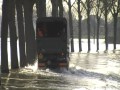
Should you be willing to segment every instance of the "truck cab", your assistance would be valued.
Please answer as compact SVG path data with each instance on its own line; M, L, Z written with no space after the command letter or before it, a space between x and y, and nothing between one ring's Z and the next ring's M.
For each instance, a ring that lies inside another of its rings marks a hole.
M36 37L37 47L38 63L38 68L53 68L53 69L58 68L65 67L63 68L68 68L69 64L69 59L68 61L69 55L68 45L67 32L67 22L65 18L55 17L45 17L43 18L39 18L37 19L36 28Z

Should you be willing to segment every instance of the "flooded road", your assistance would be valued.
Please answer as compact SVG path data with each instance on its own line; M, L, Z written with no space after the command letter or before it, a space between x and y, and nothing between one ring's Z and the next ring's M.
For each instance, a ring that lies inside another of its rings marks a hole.
M25 67L27 68L17 70L13 70L8 74L2 74L2 86L0 89L1 90L120 90L120 54L106 53L97 53L91 54L77 53L74 53L70 54L70 66L69 70L62 69L60 70L55 70L53 71L48 69L44 70L38 70L36 67L36 65L29 67L31 66Z

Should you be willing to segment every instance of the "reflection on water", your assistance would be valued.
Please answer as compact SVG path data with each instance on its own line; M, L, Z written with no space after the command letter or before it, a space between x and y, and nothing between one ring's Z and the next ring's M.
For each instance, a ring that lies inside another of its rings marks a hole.
M68 71L64 69L58 70L48 70L50 69L42 70L34 70L31 68L29 68L29 67L17 70L13 70L8 74L2 74L2 86L0 89L1 90L119 90L120 88L120 55L118 54L84 54L74 53L69 57L71 58L70 63L70 68ZM35 67L37 66L32 66Z

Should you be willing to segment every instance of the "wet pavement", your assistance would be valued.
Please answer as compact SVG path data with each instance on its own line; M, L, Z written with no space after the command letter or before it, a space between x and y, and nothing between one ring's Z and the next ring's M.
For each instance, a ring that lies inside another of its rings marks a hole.
M62 69L58 70L48 70L50 69L43 70L39 70L37 69L37 65L31 66L17 70L13 70L8 74L2 74L2 86L0 89L1 90L120 90L120 53L115 53L117 54L111 53L90 53L86 54L82 53L71 53L70 56L70 66L69 70Z

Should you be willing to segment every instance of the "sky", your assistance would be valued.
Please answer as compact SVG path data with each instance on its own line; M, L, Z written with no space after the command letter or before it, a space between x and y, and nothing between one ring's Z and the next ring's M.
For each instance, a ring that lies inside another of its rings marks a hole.
M0 0L0 17L2 13L2 1L4 0ZM71 3L74 3L75 0L71 0Z

